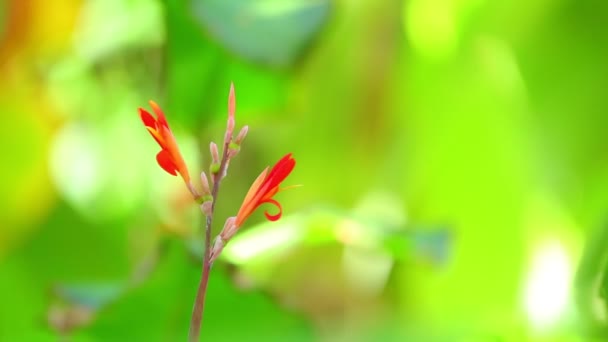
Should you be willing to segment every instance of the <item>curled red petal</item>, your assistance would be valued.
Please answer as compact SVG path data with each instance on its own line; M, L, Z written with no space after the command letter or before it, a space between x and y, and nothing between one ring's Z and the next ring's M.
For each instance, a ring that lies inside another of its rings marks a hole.
M156 158L158 163L160 167L170 174L176 176L177 176L177 168L174 163L169 152L166 150L162 150L157 154Z
M273 215L268 213L268 211L265 211L264 214L269 221L276 221L280 219L282 215L282 208L279 202L273 199L270 199L263 201L263 203L267 203L275 205L279 210L279 212L277 214Z

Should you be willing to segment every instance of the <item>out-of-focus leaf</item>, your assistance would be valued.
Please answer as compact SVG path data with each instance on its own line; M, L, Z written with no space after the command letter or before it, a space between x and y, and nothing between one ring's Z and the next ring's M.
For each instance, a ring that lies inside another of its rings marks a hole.
M49 139L49 131L37 116L28 114L29 112L38 110L37 106L29 104L16 104L3 98L0 102L0 106L3 111L0 115L0 145L7 146L3 154L2 167L0 167L0 220L0 257L16 243L29 233L31 229L35 227L31 223L36 221L47 212L52 196L52 190L48 181L44 156Z
M69 207L64 204L56 208L41 228L27 242L23 243L4 259L0 263L0 327L0 341L43 340L48 339L54 341L58 338L49 326L50 317L49 306L52 301L52 288L59 283L78 283L95 279L117 279L127 275L128 265L124 245L124 235L116 233L123 231L118 223L111 229L107 226L96 226L88 224Z
M302 242L306 233L306 219L300 216L289 216L276 223L263 223L236 235L224 249L221 255L221 258L237 265L242 265L256 258L268 256L268 254L280 253L280 252L297 246ZM328 238L331 235L327 234Z
M25 262L23 266L36 274L40 286L49 286L45 291L49 290L51 286L62 283L78 283L88 281L92 279L121 279L127 276L129 271L128 252L125 242L127 232L123 222L113 221L103 224L92 224L65 203L60 203L58 207L48 216L45 224L38 233L21 248L18 252Z
M224 70L222 53L218 47L207 40L188 12L185 0L165 0L165 13L167 33L166 58L167 106L166 111L186 125L194 129L212 121L214 110L221 103L225 105L229 82L223 89L219 81Z
M99 312L98 317L90 327L83 329L81 334L94 340L134 340L148 341L171 340L185 340L188 324L187 312L191 305L189 296L195 290L196 279L193 271L188 278L188 263L185 253L175 244L171 251L161 263L151 278L140 287L127 291L124 296ZM185 285L182 289L180 285ZM187 283L191 283L188 287Z
M46 322L46 306L47 302L44 291L40 287L40 281L36 274L29 269L26 263L16 258L11 258L10 260L0 263L0 312L0 341L54 341L58 339L49 328Z
M253 120L259 120L260 118L265 121L255 123L259 135L264 133L259 132L261 124L268 125L267 117L274 116L285 117L284 108L290 85L290 74L279 70L264 70L248 62L237 59L228 59L224 62L226 65L226 70L222 84L228 84L233 81L236 87L237 101L237 120L242 123L254 124ZM226 115L226 108L227 88L221 89L222 93L220 97L221 103L218 109L222 118Z
M76 36L76 45L81 56L90 61L100 60L118 52L142 46L146 47L159 45L164 38L164 34L162 22L162 8L158 1L140 0L123 1L119 0L93 0L84 2L85 6L82 10L80 23ZM111 16L112 24L108 26L108 20Z
M351 212L330 208L317 208L305 214L290 215L285 217L279 222L264 222L238 234L225 248L222 257L236 264L242 264L253 258L262 257L302 245L317 245L337 242L341 244L362 248L383 250L398 259L404 259L408 256L425 257L442 260L448 252L451 241L451 234L447 228L439 227L425 227L407 224L403 206L398 199L383 193L367 194Z
M284 106L286 92L288 88L288 75L278 70L262 70L246 61L236 59L222 50L218 44L209 38L191 16L185 0L165 0L166 6L167 36L166 66L167 72L167 111L175 118L196 132L199 127L209 127L212 122L219 118L221 123L226 114L227 96L230 83L235 82L237 95L237 117L241 120L252 115L256 117L261 114L265 117L273 113L280 113Z
M6 24L7 12L7 1L0 1L0 37L4 37L5 30Z
M429 229L418 227L414 227L402 232L395 232L386 234L382 241L383 249L397 259L401 260L414 258L421 261L427 261L435 265L442 265L448 260L453 242L451 232L446 228L440 227Z
M588 237L581 256L579 262L574 280L574 296L582 325L582 329L590 336L595 334L599 334L604 336L608 335L606 324L601 317L607 312L608 306L608 265L606 261L608 238L608 224L603 223L590 233ZM599 298L604 304L601 311L595 305Z
M276 222L264 222L237 234L224 249L220 258L240 267L243 272L254 279L256 283L261 284L271 281L277 269L285 264L287 255L296 255L304 250L313 250L330 246L343 247L356 251L386 257L392 260L430 264L434 266L443 266L449 255L453 241L450 231L443 227L426 227L415 225L406 225L405 220L396 202L388 197L369 195L369 199L362 201L359 206L350 212L327 208L318 208L306 214L289 215Z
M101 311L97 319L91 326L80 331L77 338L100 340L166 341L186 340L192 307L201 271L199 263L193 263L182 243L177 241L172 241L169 246L168 253L148 280L139 287L127 291L123 297ZM301 340L311 340L311 334L306 324L296 317L286 314L265 297L259 294L246 294L237 292L234 287L222 273L220 269L214 269L209 282L201 340L224 341L246 340L253 335L266 341Z
M261 293L239 293L226 276L218 271L214 271L211 277L207 297L205 316L201 340L206 341L239 341L250 340L252 335L264 341L310 341L315 340L310 324L302 317L291 312L287 308L279 306L278 301L273 301L267 296Z
M195 16L203 27L226 48L235 53L252 61L278 66L286 66L292 64L322 26L330 12L330 0L268 0L260 1L238 0L192 0L192 6Z

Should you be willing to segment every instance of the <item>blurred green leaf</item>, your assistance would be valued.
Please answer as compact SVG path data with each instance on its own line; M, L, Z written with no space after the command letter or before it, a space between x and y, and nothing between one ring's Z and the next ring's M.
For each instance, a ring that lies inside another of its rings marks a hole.
M238 0L193 0L192 4L195 16L203 27L226 48L249 60L275 66L287 66L292 64L318 31L319 32L329 13L331 3L327 0L268 0L260 1Z
M88 223L72 209L62 202L47 219L44 226L29 240L0 262L0 341L45 340L57 340L56 333L51 330L48 323L49 315L49 305L52 301L52 290L57 283L92 281L99 279L117 279L127 274L128 266L125 249L119 247L124 245L124 236L117 233L121 231L121 225L116 222L112 230L105 226L96 226Z
M0 206L2 213L0 217L0 257L15 243L28 234L33 226L29 223L35 221L47 211L52 195L52 189L49 185L46 173L45 157L46 147L49 142L47 130L36 116L27 114L33 108L25 106L18 105L2 96L0 100L0 107L3 111L0 115L0 145L5 146L13 146L18 150L8 148L4 154L0 171ZM36 200L32 200L35 196Z
M65 203L61 203L47 219L45 226L19 252L16 256L22 256L27 263L28 269L33 270L43 285L88 281L92 279L120 279L127 276L129 271L128 252L127 247L124 242L127 235L124 222L114 221L102 225L93 224L87 221Z
M162 9L157 1L141 0L124 1L120 0L94 0L86 2L81 14L83 18L82 23L75 38L81 56L90 61L103 60L113 54L138 47L147 47L160 44L165 36L162 25ZM113 25L108 25L107 20L110 15L113 19Z
M171 113L172 117L176 117L185 125L193 128L202 126L211 122L216 108L227 92L228 87L221 88L219 80L224 70L222 51L204 36L187 9L185 0L165 0L166 12L167 41L165 61L167 90L167 112Z
M223 126L227 111L227 99L230 83L234 82L237 95L237 122L252 124L252 120L265 119L272 116L283 116L284 109L289 86L289 75L280 71L274 71L262 70L251 64L241 60L232 59L216 49L210 42L202 40L199 49L187 53L170 51L174 48L169 47L168 67L171 71L168 84L168 112L174 117L192 130L197 132L199 127L209 128L210 134L217 135L218 129L211 123L218 122ZM184 46L191 48L191 44L185 41ZM183 57L193 53L191 57Z
M148 281L141 286L126 292L125 296L101 311L96 321L89 327L79 332L78 337L96 340L169 341L186 340L195 293L200 276L200 267L190 259L187 250L180 241L172 241L165 259L160 262L159 266ZM239 293L218 268L213 270L209 285L201 340L226 341L246 340L253 335L266 341L311 340L311 333L307 325L295 316L287 315L267 298L259 294L251 294Z
M6 262L0 264L0 341L56 341L57 337L48 327L46 320L47 299L44 291L40 287L40 280L35 272L23 261L13 257Z
M83 336L91 337L95 340L115 340L148 341L173 340L185 340L188 326L188 318L187 313L191 304L189 296L195 291L196 278L194 272L189 272L189 265L186 258L186 254L175 243L166 259L162 261L158 268L147 282L141 286L127 291L124 296L102 310L92 325L81 332Z
M264 70L246 61L235 59L230 59L226 61L226 70L222 83L227 85L231 82L235 82L237 101L237 122L251 124L255 124L259 128L260 124L268 124L267 120L260 123L253 122L253 120L264 120L270 117L285 117L284 109L290 86L290 74L279 70ZM220 95L221 103L218 109L222 118L226 115L227 91L228 87L221 89L224 92Z
M608 265L606 262L608 239L608 224L603 223L590 232L579 261L574 280L574 297L580 317L581 325L582 330L589 336L596 334L604 336L608 336L608 330L605 322L602 318L608 308ZM595 305L600 299L603 303L603 307L601 310Z
M167 84L167 112L195 131L200 127L208 127L216 118L223 118L226 114L227 96L230 83L234 82L236 86L238 118L242 119L252 115L257 116L261 114L265 117L272 113L280 113L283 108L288 88L289 75L279 70L264 70L246 60L236 59L225 51L214 41L204 34L200 26L190 14L190 9L186 6L187 0L165 0L166 6L167 38L166 60Z
M290 215L282 218L279 222L263 222L237 234L226 246L220 258L232 264L236 265L259 283L271 281L278 267L285 266L287 255L296 255L304 250L311 250L331 246L341 246L375 255L385 256L392 260L420 263L429 263L434 266L443 266L448 259L453 242L451 231L441 226L406 225L395 199L385 198L382 202L378 196L370 196L372 200L364 200L352 213L330 208L317 208L307 213Z

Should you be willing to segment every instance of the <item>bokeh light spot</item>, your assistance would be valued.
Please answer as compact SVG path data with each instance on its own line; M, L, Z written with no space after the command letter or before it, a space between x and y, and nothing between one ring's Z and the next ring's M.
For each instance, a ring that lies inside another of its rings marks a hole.
M100 159L101 149L96 142L94 138L94 133L89 131L86 127L78 123L71 123L66 125L57 133L51 149L50 167L52 179L60 193L71 203L77 206L90 203L92 199L101 189L102 184L101 179L101 174L105 172Z
M526 285L525 294L525 309L530 321L534 327L541 329L545 328L554 324L559 320L567 305L571 278L571 267L569 258L564 247L559 241L552 241L542 245L533 256Z

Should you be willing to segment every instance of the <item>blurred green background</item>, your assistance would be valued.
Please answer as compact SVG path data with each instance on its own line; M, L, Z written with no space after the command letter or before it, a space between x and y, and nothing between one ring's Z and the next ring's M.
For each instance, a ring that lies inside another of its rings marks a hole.
M298 166L285 183L305 186L278 195L286 214L279 222L266 223L260 209L247 223L212 269L201 341L607 341L606 312L608 225L608 3L600 0L510 1L458 0L57 0L0 0L0 145L3 152L0 176L0 341L185 341L201 266L201 214L189 198L181 180L163 173L154 160L158 147L140 122L137 110L152 99L162 106L194 175L208 167L208 142L222 140L230 81L235 83L237 98L237 128L247 124L251 129L239 156L232 162L220 195L214 232L218 232L225 218L235 214L250 184L264 167L293 151Z

